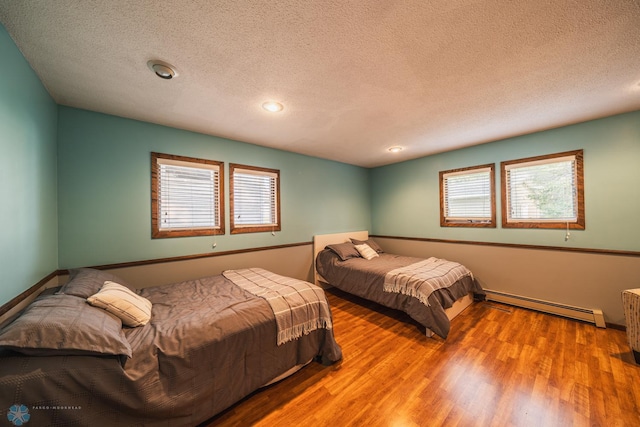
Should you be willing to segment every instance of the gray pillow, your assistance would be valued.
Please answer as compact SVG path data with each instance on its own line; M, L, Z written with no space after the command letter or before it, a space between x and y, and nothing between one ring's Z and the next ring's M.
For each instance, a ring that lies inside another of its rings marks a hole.
M351 258L356 258L361 257L360 253L358 252L353 243L345 242L346 243L334 244L326 246L326 249L329 249L338 255L338 256L343 262Z
M77 296L85 299L99 291L106 281L111 281L132 289L131 287L120 278L104 271L88 268L69 269L69 281L56 293Z
M123 331L120 319L102 309L91 306L83 299L75 296L56 294L38 298L29 305L22 314L0 332L0 348L11 350L24 354L34 356L95 355L110 355L131 357L132 351Z
M373 239L369 238L370 239L364 241L351 238L351 242L355 245L367 244L371 248L378 253L383 253L382 249Z

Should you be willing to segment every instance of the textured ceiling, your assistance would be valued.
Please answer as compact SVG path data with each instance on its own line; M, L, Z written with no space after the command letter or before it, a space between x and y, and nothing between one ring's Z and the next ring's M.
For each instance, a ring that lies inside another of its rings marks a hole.
M640 0L534 0L512 1L466 0L346 1L272 0L182 1L96 0L0 0L0 20L57 103L368 167L373 167L490 141L640 109ZM176 66L180 76L168 81L158 78L146 67L149 59L160 59ZM281 113L267 113L260 106L266 100L277 100L286 106ZM391 145L405 148L396 155L387 151Z

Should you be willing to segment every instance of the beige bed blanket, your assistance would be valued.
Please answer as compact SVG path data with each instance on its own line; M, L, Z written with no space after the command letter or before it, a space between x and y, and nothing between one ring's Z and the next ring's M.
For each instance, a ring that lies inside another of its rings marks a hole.
M236 285L250 293L266 300L273 310L276 320L278 330L277 337L277 344L280 345L303 336L314 330L322 328L332 330L331 314L323 289L307 282L289 277L282 276L260 268L248 268L250 269L230 270L224 271L222 274Z
M464 266L458 263L432 257L428 259L389 271L385 276L384 287L384 291L400 293L417 298L424 304L428 306L430 305L428 298L435 290L446 288L466 276L473 278L471 271Z

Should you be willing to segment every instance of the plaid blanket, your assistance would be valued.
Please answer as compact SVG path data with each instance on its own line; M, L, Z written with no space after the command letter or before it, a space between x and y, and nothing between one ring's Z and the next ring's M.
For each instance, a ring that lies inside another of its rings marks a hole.
M429 306L428 298L435 290L448 287L455 283L460 279L466 276L473 277L471 272L464 266L458 263L432 257L425 260L389 271L385 276L384 291L404 294L418 298L424 304Z
M250 268L237 270L226 270L222 274L236 285L250 293L266 300L273 310L278 328L277 341L278 345L291 341L319 328L332 329L332 323L330 309L323 290L319 287L310 283L296 279L279 275L260 268Z

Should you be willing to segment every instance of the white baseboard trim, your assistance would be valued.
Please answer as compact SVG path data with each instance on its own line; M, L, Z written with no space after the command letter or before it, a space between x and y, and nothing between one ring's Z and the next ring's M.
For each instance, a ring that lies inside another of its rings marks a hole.
M606 324L604 318L602 310L598 309L590 309L573 306L565 304L542 300L493 290L485 289L487 296L487 300L499 302L511 305L535 310L592 323L599 328L606 328Z

